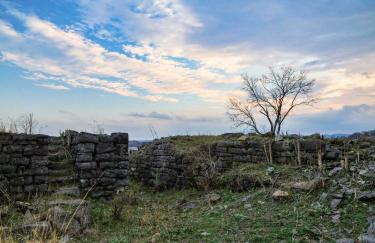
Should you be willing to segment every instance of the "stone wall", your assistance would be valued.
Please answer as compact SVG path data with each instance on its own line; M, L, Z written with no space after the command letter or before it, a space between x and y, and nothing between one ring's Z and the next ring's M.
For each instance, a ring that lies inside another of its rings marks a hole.
M4 196L6 194L16 198L22 198L50 192L53 187L66 185L72 183L78 183L82 195L89 191L91 197L109 198L119 189L127 185L128 171L128 133L114 133L110 135L97 135L86 133L80 133L72 131L67 131L64 136L58 137L52 137L45 135L35 135L0 133L0 186L1 190L0 195ZM60 166L70 166L72 170L65 170ZM67 175L61 175L61 171L69 174Z
M130 163L130 175L134 178L147 184L156 185L175 186L180 187L190 184L195 177L200 177L208 171L212 163L217 171L221 172L231 168L233 162L244 163L271 163L270 154L272 154L272 163L278 164L307 165L318 165L318 158L321 158L323 165L333 162L338 163L345 158L347 158L354 163L361 160L375 160L375 140L365 140L356 141L345 139L330 140L314 139L287 139L270 143L265 140L244 140L228 139L210 144L205 146L203 150L205 154L203 159L199 154L199 150L192 154L177 150L174 145L173 139L166 138L157 140L150 144L145 146L131 156Z
M78 174L80 190L84 193L89 192L90 195L95 198L109 198L120 188L127 186L128 182L128 133L113 133L110 135L98 135L87 133L83 133L68 132L67 138L70 142L73 159Z
M216 143L212 145L213 151L213 156L218 162L218 166L224 169L232 164L232 162L253 163L269 163L284 164L307 165L317 164L319 154L324 155L327 146L323 140L290 140L269 142L265 141L256 141L250 140L240 141L236 140L222 141Z
M140 153L136 152L132 153L132 164L130 170L132 177L144 183L144 184L157 186L161 185L166 186L177 186L181 187L187 184L187 179L185 174L185 170L188 165L181 155L180 155L173 149L173 145L163 140L155 140L154 142L144 147Z
M48 149L50 142L54 139L44 135L34 135L12 134L5 133L0 135L0 178L2 190L6 190L11 194L18 198L26 196L30 194L43 193L48 192Z

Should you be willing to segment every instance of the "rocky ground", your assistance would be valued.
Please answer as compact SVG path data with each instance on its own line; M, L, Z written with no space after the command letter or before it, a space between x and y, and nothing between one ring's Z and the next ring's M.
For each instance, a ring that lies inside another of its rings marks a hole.
M226 173L217 177L218 182L206 191L194 189L156 191L152 188L132 183L127 190L121 193L111 202L92 201L88 199L82 200L76 187L67 186L56 190L53 195L41 197L26 201L4 201L0 209L0 241L11 242L37 241L70 242L225 242L375 242L375 163L365 163L353 165L346 171L342 169L339 164L332 163L322 172L314 168L303 168L284 165L239 165Z

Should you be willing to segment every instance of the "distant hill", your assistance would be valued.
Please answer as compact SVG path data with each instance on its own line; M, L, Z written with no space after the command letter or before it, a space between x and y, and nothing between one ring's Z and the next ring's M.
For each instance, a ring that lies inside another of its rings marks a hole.
M338 133L336 134L324 134L323 137L326 138L347 138L351 136L351 134Z
M129 148L134 147L138 148L145 144L151 143L152 140L130 140L129 143Z
M351 136L350 134L350 138L354 138L369 137L375 137L375 130L369 130L371 131L366 131L354 133Z

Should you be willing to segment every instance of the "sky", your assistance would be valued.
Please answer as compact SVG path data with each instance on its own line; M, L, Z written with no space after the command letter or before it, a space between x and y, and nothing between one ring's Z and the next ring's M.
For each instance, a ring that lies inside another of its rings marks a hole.
M269 67L283 67L287 66L306 71L308 77L317 80L313 95L320 101L312 106L298 108L286 121L284 132L301 134L320 133L347 133L375 129L375 0L319 0L313 1L279 0L260 1L240 0L229 1L223 0L147 0L143 1L119 0L46 0L12 1L0 0L0 120L15 119L25 113L33 113L41 125L40 132L55 135L65 129L93 132L100 126L108 133L120 131L129 133L131 139L150 139L154 130L158 136L206 134L245 131L245 128L234 128L226 113L229 97L246 97L242 90L241 73L256 77L267 72Z

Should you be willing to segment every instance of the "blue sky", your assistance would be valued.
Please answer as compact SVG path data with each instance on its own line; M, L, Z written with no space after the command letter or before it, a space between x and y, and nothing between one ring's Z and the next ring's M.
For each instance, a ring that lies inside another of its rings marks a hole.
M251 1L198 0L180 1L163 0L137 1L104 0L56 1L48 0L8 1L0 0L0 81L2 92L0 99L0 119L6 121L10 118L16 118L25 113L33 112L43 126L41 132L53 134L68 128L78 130L94 131L95 124L101 124L106 132L125 131L130 133L131 138L151 138L150 127L154 128L160 136L180 134L213 134L236 131L226 116L228 96L245 97L240 90L242 72L255 77L265 72L269 66L291 66L308 72L309 77L316 79L317 86L313 94L321 99L315 106L298 109L287 122L285 130L292 133L347 133L363 130L374 129L375 105L375 2L370 0L304 1L289 0Z

